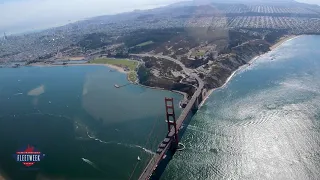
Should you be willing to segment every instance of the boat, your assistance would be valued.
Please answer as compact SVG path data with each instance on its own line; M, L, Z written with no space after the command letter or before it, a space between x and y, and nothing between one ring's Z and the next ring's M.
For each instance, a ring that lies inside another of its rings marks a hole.
M166 155L165 155L161 158L164 159L168 156Z
M114 86L117 88L121 87L120 86L116 84Z
M138 155L137 160L140 161L141 161L140 157Z

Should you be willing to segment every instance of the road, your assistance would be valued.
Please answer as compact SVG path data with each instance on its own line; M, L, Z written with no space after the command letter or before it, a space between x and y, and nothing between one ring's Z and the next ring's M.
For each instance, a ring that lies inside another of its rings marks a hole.
M186 119L188 115L195 103L200 103L195 101L200 97L198 96L202 96L202 91L204 87L204 83L200 77L191 69L185 67L185 65L180 62L180 61L173 58L167 56L163 56L147 54L130 54L130 55L142 57L153 57L166 59L170 61L172 61L181 66L181 67L186 74L196 79L198 83L198 85L197 89L191 98L188 102L188 103L181 113L177 121L176 127L179 129L181 128L183 123ZM144 170L139 178L139 180L148 180L163 158L167 151L169 147L168 145L171 144L172 139L170 138L170 141L163 151L159 154L154 155L147 166ZM174 135L175 129L173 126L168 134L168 137L171 137Z
M195 70L185 67L185 65L183 63L178 60L168 56L159 55L147 54L130 54L130 55L142 57L150 57L161 58L174 62L180 66L182 68L186 75L187 75L196 79L198 83L198 89L200 86L201 90L204 86L204 83L202 79L193 71Z

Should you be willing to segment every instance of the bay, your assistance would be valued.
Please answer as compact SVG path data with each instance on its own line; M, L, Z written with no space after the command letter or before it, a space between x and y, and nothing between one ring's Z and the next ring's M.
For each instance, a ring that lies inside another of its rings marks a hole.
M158 143L164 138L166 131L164 97L174 97L177 114L181 113L177 103L182 99L181 95L167 91L162 91L129 84L125 75L118 72L110 71L110 68L103 66L54 66L50 67L0 68L0 174L13 180L50 178L55 179L118 179L137 179L140 173L156 150ZM46 155L44 159L34 165L38 170L29 171L20 163L16 162L12 155L19 149L30 144ZM128 85L121 88L115 88L113 84ZM141 161L136 160L139 155Z

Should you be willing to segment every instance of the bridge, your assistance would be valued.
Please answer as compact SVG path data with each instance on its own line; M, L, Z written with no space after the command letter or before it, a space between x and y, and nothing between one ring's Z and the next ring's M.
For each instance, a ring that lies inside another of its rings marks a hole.
M143 57L147 56L151 56L155 57L162 58L175 62L181 66L185 72L187 74L191 77L195 78L198 82L198 86L192 97L186 106L183 110L178 119L176 120L175 116L173 100L172 98L165 98L166 109L166 113L168 128L168 132L166 136L163 140L159 145L155 155L151 159L139 178L139 180L147 180L152 179L153 174L157 169L159 164L166 158L166 154L170 151L174 151L178 148L179 138L179 132L183 124L186 120L190 112L194 112L198 110L199 106L203 99L204 89L204 85L203 81L199 78L197 74L193 73L191 69L186 68L181 62L170 57L164 56L160 56L144 54L135 54L133 55Z

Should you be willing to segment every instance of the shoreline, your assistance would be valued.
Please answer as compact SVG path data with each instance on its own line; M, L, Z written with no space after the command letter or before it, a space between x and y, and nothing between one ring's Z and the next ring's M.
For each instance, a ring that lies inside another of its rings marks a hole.
M270 47L270 51L260 55L258 55L252 58L248 63L241 66L233 72L232 73L227 79L224 84L216 88L211 89L207 90L207 92L203 100L198 107L202 107L206 101L215 90L225 87L229 82L239 71L244 69L245 68L250 66L256 60L260 57L276 49L284 43L288 41L296 38L300 36L301 35L289 35L283 37L279 39L279 41L274 44ZM176 93L177 93L183 96L183 100L179 101L181 102L187 99L188 99L186 93L180 91L174 90L168 90L163 88L147 86L143 85L138 82L134 82L130 81L128 76L129 72L130 71L124 71L124 69L120 67L114 65L106 64L89 64L91 63L75 64L59 65L40 63L34 63L36 64L31 64L28 66L42 67L63 66L86 66L90 65L101 66L105 66L113 69L119 72L127 75L127 79L128 83L140 86L146 88L159 90L166 91L170 91Z
M107 64L92 64L88 63L78 64L72 64L62 65L58 64L60 65L49 64L39 63L34 63L36 64L31 64L28 66L41 67L47 67L64 66L105 66L113 69L118 71L119 72L124 74L128 74L129 73L128 71L124 71L123 68L113 65Z
M271 51L277 48L283 44L284 43L291 40L296 38L300 36L298 35L287 35L289 36L285 36L279 39L279 41L275 43L275 44L270 47L270 49Z
M123 68L114 65L106 64L89 64L91 63L76 64L58 65L50 64L38 63L34 63L36 64L32 64L29 66L40 67L46 67L63 66L105 66L115 70L118 72L129 75L129 71L124 71ZM168 91L179 94L183 96L183 99L179 101L181 102L184 101L186 98L187 100L187 94L184 92L183 92L176 90L168 90L163 88L157 87L153 87L144 85L137 82L133 82L129 80L128 75L126 78L128 82L128 83L139 86L145 88L159 90L164 91Z
M188 97L187 93L181 91L175 90L168 90L164 88L156 87L148 86L138 83L132 83L132 84L145 88L157 90L163 91L167 91L179 94L183 96L183 100L182 98L179 102L186 101L184 100L189 99L186 97Z
M270 51L267 52L263 54L259 55L256 56L249 61L248 62L248 63L241 66L237 69L230 75L222 86L212 89L210 89L203 100L200 104L199 107L202 107L211 94L216 90L217 90L226 86L231 79L240 71L250 66L255 61L260 57L270 52L275 50L276 49L284 43L291 40L296 38L300 36L298 35L291 35L287 36L282 38L281 37L279 41L270 47Z

